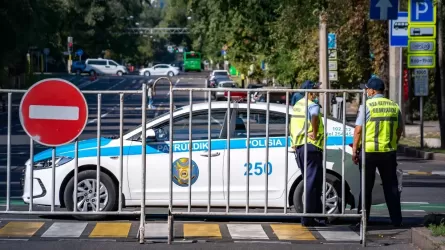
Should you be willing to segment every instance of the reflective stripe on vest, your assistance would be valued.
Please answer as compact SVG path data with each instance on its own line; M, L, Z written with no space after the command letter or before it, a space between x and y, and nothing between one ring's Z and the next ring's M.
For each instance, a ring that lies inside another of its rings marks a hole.
M396 103L386 98L374 98L366 101L366 107L370 113L370 117L366 124L366 132L365 143L366 152L389 152L397 150L397 139L396 132L398 128L399 108Z
M301 98L293 107L293 114L291 119L290 126L291 146L297 146L304 145L305 141L305 121L307 116L308 131L308 134L313 131L311 120L307 115L308 113L307 109L305 109L305 100ZM307 137L307 143L313 144L315 146L323 150L324 138L324 134L323 136L324 130L323 122L320 112L318 115L319 119L318 132L317 130L318 137L317 135L317 140L313 140ZM308 100L308 107L315 102Z

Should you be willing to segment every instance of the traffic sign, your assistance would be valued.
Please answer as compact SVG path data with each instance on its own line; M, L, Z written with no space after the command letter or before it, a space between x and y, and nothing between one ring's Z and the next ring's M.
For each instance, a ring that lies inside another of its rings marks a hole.
M436 59L435 54L408 54L408 68L435 68L436 64Z
M417 40L422 39L435 39L436 37L436 30L435 25L418 25L410 24L408 28L409 30L409 34L408 32L409 39L413 39Z
M338 65L337 61L329 61L329 69L330 71L334 71L338 70Z
M395 20L390 20L390 46L397 47L404 47L408 46L408 12L398 12L398 18Z
M84 52L82 49L78 49L76 52L76 53L78 56L82 56Z
M328 59L331 60L337 60L338 56L337 54L337 50L335 49L329 49L328 52L329 56L328 54Z
M332 81L338 81L338 72L336 71L329 71L329 80Z
M328 49L337 49L337 47L336 34L334 33L329 33L328 36Z
M22 98L19 109L20 121L25 132L36 142L43 145L53 147L63 145L69 143L78 137L83 131L86 125L88 117L88 108L86 100L84 96L78 88L70 82L63 79L49 78L38 82L29 88Z
M410 23L414 24L418 24L429 25L436 24L436 5L434 4L434 0L409 0L408 5L408 19Z
M379 20L394 20L398 18L398 0L371 0L370 3L370 19Z
M430 53L434 54L436 51L436 41L434 40L424 40L420 41L416 40L411 40L409 41L408 42L408 53L411 54L425 54Z
M414 69L414 84L415 96L428 96L428 86L429 80L428 73L428 69Z

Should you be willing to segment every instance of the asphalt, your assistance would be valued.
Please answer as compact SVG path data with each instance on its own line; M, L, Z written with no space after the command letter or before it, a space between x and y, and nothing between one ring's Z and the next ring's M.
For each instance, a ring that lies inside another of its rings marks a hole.
M387 226L389 222L387 210L385 205L373 206L371 213L371 221L369 227L369 243L378 249L413 249L410 245L410 227L422 225L423 216L431 212L445 212L445 196L439 194L443 192L445 184L445 163L438 161L430 161L400 156L398 157L399 167L405 173L403 178L402 207L406 227L401 229L391 229ZM357 242L351 244L330 242L324 241L316 241L310 245L305 242L285 242L269 239L268 244L263 241L259 243L252 241L243 242L228 241L187 244L185 239L178 239L172 247L165 244L149 244L143 245L135 244L134 236L127 242L121 242L114 239L87 239L78 241L69 239L48 241L36 240L31 243L12 237L10 242L0 238L0 249L16 249L31 246L35 249L128 249L149 248L164 249L217 249L221 248L238 249L269 249L277 244L284 249L331 249L341 245L341 249L361 249ZM29 139L21 126L18 115L20 97L14 97L11 125L12 129L11 180L12 210L28 210L20 199L21 193L19 181L24 162L29 158ZM87 77L77 77L69 76L65 78L75 83L81 90L132 90L141 89L144 82L152 83L154 79L136 76L128 76L120 77L116 76L104 77L92 81ZM111 136L119 134L119 95L102 94L101 125L102 136ZM0 210L5 209L6 183L6 130L7 113L0 113ZM142 100L140 95L126 95L124 102L124 131L129 130L141 124L141 106ZM53 217L45 217L29 215L8 215L2 214L0 218L0 228L13 221L38 222L43 221L47 230L54 222L75 222L72 218L67 216ZM209 219L184 217L179 221L204 221L208 223L217 223L221 229L229 221L248 223L265 223L264 230L270 234L266 229L273 222L290 222L279 218L271 218L269 222L261 218L217 218ZM86 128L80 139L97 137L97 95L87 94L86 98L89 106L89 120ZM156 90L154 105L162 109L146 111L149 120L165 112L169 102L168 89L168 83L160 82ZM203 74L189 74L173 78L173 84L177 87L204 87ZM165 213L165 208L149 208L147 219L156 222L165 222L165 217L155 215ZM176 93L174 101L177 107L189 104L189 93ZM136 226L139 219L135 216L108 218L112 221L130 222ZM202 94L193 97L194 102L202 102L206 98ZM351 225L354 221L344 220L335 223L342 225ZM33 144L36 153L46 149L42 146ZM36 210L47 211L49 208L35 207Z

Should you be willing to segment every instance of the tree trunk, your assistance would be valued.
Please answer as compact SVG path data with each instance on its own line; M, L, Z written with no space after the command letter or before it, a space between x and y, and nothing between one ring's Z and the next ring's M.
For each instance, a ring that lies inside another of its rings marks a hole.
M444 19L443 8L443 0L437 5L438 19L437 17L438 27L438 56L437 54L438 64L439 68L436 70L439 70L439 77L440 75L439 81L436 80L435 84L435 88L437 95L437 105L439 117L440 130L441 142L441 147L445 149L445 81L444 60L443 55L444 51L443 36L443 25Z

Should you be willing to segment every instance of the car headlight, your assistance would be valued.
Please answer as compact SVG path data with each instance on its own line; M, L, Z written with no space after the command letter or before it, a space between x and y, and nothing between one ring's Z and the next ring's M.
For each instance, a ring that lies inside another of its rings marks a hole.
M51 168L53 164L52 163L52 158L47 159L36 162L34 162L34 168L35 170ZM55 167L58 167L65 164L69 162L74 159L71 157L63 156L59 156L55 158Z

